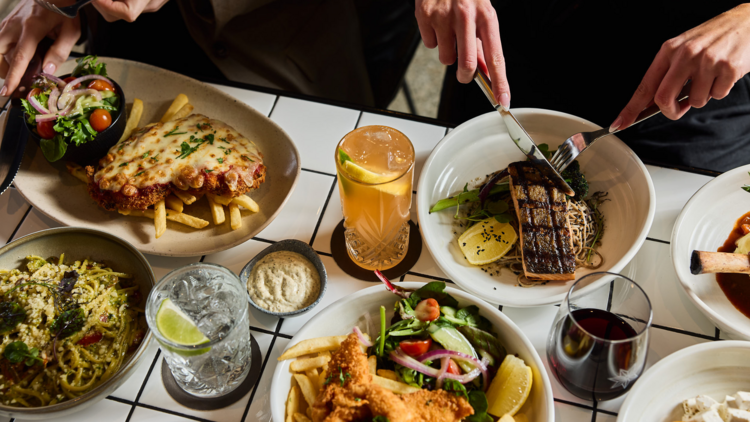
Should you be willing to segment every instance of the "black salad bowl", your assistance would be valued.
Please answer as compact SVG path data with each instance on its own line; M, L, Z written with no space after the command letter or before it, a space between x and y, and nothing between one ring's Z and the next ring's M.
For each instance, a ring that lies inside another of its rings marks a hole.
M116 93L120 98L120 105L117 111L111 113L112 117L112 123L108 128L101 132L99 132L93 140L77 147L74 143L68 143L66 152L59 161L72 161L82 166L91 165L96 166L99 160L108 153L109 149L117 143L124 132L127 120L125 110L126 106L126 102L123 90L116 81L110 79L113 83ZM30 124L26 120L26 127L31 137L40 145L42 138ZM63 79L71 75L63 75Z

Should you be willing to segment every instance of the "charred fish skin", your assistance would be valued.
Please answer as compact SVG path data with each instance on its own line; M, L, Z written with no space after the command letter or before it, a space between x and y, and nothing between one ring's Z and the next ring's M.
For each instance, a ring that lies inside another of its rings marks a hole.
M537 279L569 280L574 278L575 266L575 259L572 249L572 236L569 224L566 196L561 192L529 162L519 162L510 164L509 169L511 177L511 192L519 220L519 228L521 240L524 270L528 278Z

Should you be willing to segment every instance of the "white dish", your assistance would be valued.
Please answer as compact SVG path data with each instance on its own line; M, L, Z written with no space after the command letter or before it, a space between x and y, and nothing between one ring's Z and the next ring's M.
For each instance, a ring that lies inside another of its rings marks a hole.
M618 414L617 422L670 422L682 419L681 401L703 394L707 395L720 402L728 395L732 395L739 391L750 391L750 361L746 358L750 353L750 343L741 341L720 341L696 345L679 351L663 359L644 373L631 389Z
M505 315L485 302L467 293L448 286L445 290L458 300L461 306L475 305L479 307L482 315L489 319L498 334L498 338L510 353L516 354L532 368L533 378L531 395L520 412L527 415L529 422L554 422L554 405L550 381L538 354L529 340L517 326ZM379 320L379 309L381 305L386 306L388 319L393 315L393 305L398 298L380 284L360 291L339 300L319 313L304 325L291 340L288 346L292 346L302 340L317 337L348 334L364 313L369 313L375 322ZM290 360L278 362L271 383L271 408L274 422L284 422L285 404L291 384L291 375L289 371ZM416 282L399 282L399 286L407 288L418 288L425 284ZM370 333L374 339L378 333Z
M717 282L714 274L692 275L690 271L690 259L693 250L716 251L728 237L738 219L750 210L750 194L740 188L746 184L750 184L750 164L732 170L719 176L705 185L693 195L681 212L676 221L672 232L671 247L672 262L681 284L691 301L720 329L740 338L750 339L750 319L737 310L726 297Z
M492 303L516 307L537 306L561 302L570 287L570 283L554 282L531 288L517 287L516 276L507 270L494 277L467 263L458 246L452 227L453 218L449 211L430 214L428 209L439 200L460 192L467 182L506 167L509 163L526 159L510 138L500 116L491 112L468 121L449 133L435 148L424 165L419 182L420 189L417 193L417 208L421 232L426 245L440 268L462 288ZM611 200L601 205L606 221L602 247L598 249L604 257L604 264L597 270L576 270L577 279L593 271L620 272L631 260L644 242L653 221L655 210L654 188L648 171L632 150L616 137L611 136L602 140L580 156L579 161L590 185L590 192L607 191ZM597 125L569 114L539 109L518 109L513 112L538 145L546 142L553 150L569 136L577 132L600 129ZM586 288L592 289L608 280L603 278Z

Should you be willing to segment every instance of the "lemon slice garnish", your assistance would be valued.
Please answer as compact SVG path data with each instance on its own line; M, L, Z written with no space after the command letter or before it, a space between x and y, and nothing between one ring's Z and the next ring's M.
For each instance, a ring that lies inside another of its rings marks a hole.
M489 218L476 223L462 234L458 240L459 246L469 263L473 265L481 265L488 264L497 260L507 254L517 240L517 235L512 226L508 223L500 223L494 218Z
M511 355L507 355L491 384L487 392L488 406L488 413L496 416L511 415L515 415L524 404L528 398L530 394L532 383L532 369L526 365L523 360Z
M373 187L381 192L397 196L407 194L410 190L411 185L406 178L386 183L398 177L398 173L388 173L384 174L376 173L356 164L352 161L346 161L343 166L347 174L353 179L360 182L375 185Z

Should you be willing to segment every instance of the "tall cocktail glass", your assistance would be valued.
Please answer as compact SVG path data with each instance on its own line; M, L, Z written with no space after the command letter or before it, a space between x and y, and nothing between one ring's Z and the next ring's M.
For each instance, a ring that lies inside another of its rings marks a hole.
M229 393L239 386L249 373L251 360L251 346L249 329L247 292L237 276L225 267L207 263L196 263L175 270L166 275L150 292L146 307L147 322L159 343L165 359L178 385L190 394L205 398L218 397ZM160 307L174 305L181 310L207 339L199 344L187 345L176 343L173 339L180 334L168 331L174 328L166 318L157 318Z
M359 266L368 270L384 270L392 268L402 261L408 249L410 208L411 204L414 161L414 149L409 139L398 130L385 126L364 126L349 133L339 143L335 152L339 188L344 218L345 240L349 256Z

